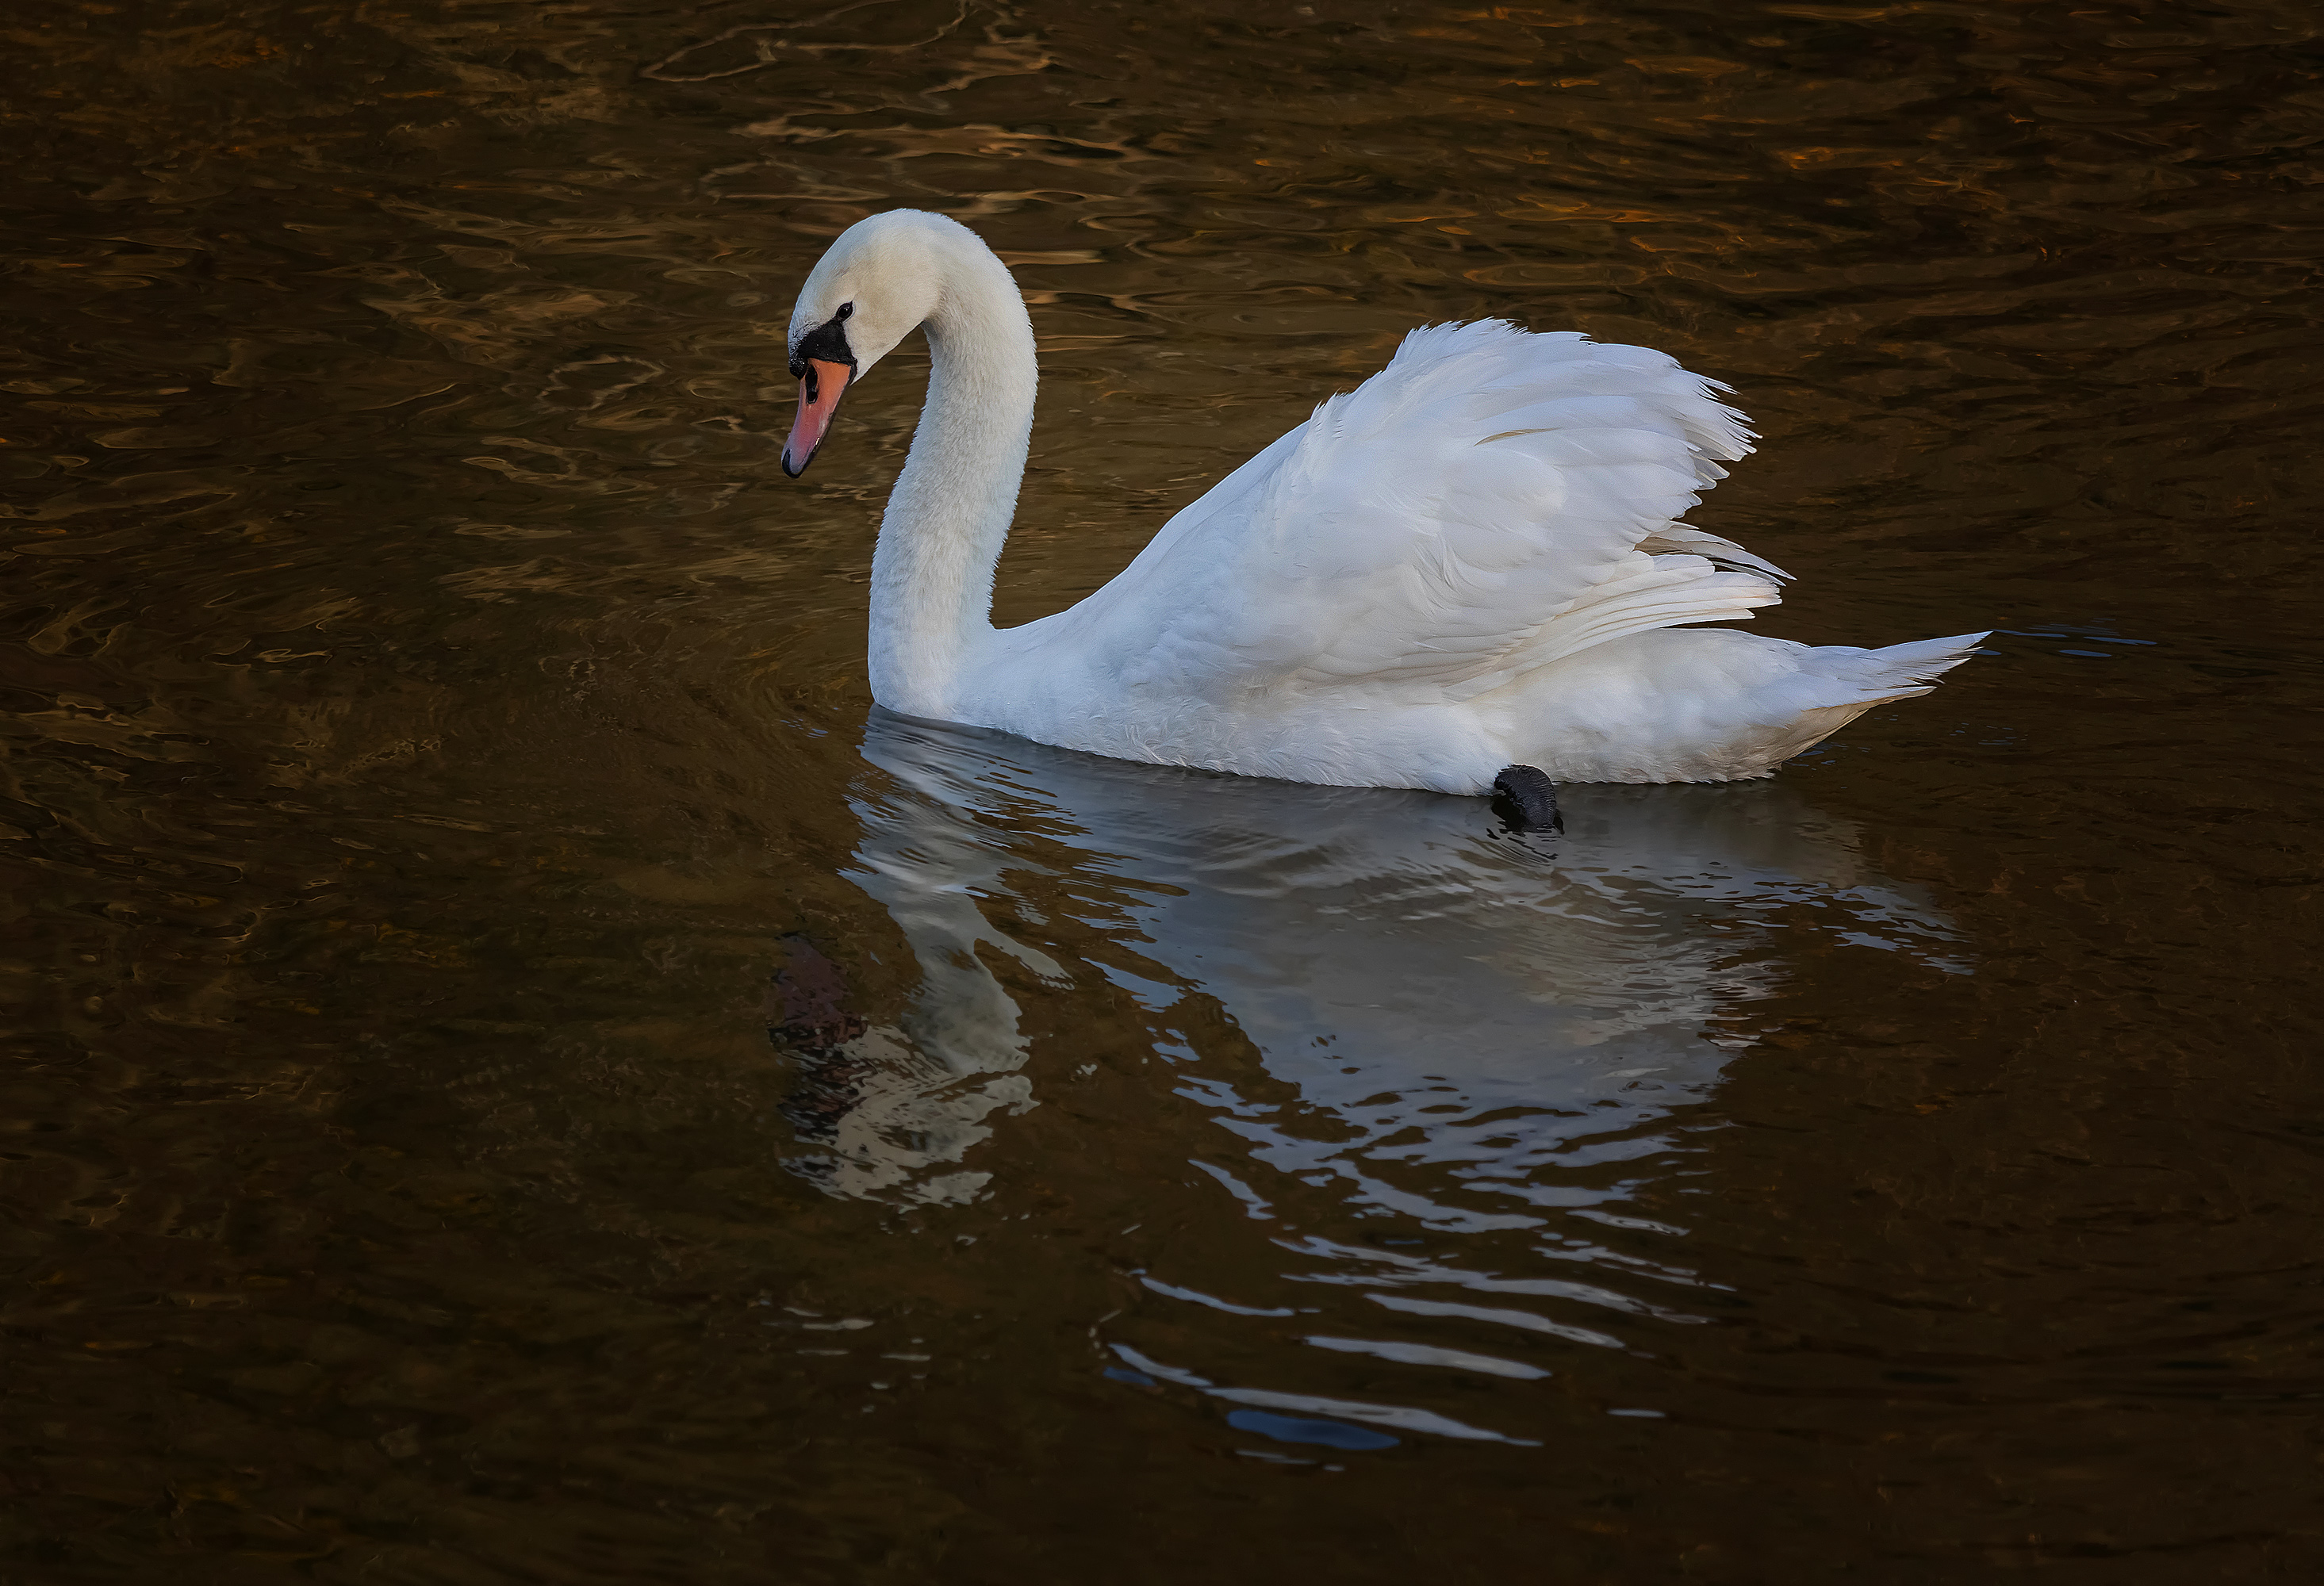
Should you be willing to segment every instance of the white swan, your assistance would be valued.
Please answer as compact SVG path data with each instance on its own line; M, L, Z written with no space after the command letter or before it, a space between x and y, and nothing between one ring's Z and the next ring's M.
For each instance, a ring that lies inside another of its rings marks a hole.
M1673 625L1735 619L1778 600L1783 571L1724 539L1674 522L1750 444L1740 416L1666 355L1488 321L1416 330L1383 371L1318 410L1174 517L1120 576L1071 609L1010 630L990 623L992 574L1013 515L1026 459L1038 378L1030 320L1010 272L971 230L936 214L899 209L860 221L837 238L805 283L788 329L802 402L782 463L796 477L814 456L845 388L919 326L932 354L929 397L885 512L872 563L869 672L877 702L908 715L982 726L1111 757L1321 784L1511 793L1530 816L1554 815L1546 781L1715 781L1762 776L1876 704L1919 694L1986 635L1966 635L1866 650Z

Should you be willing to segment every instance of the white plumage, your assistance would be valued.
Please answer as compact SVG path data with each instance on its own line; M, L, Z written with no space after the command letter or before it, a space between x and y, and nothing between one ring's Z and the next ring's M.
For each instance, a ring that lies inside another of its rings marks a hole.
M1121 758L1317 783L1484 793L1506 766L1536 765L1555 780L1653 782L1761 777L1876 703L1915 695L1971 651L1981 633L1865 651L1676 625L1737 620L1779 600L1783 571L1729 541L1676 522L1753 438L1712 385L1660 353L1488 321L1415 331L1383 371L1317 411L1176 516L1117 578L1068 611L1009 631L990 626L990 582L1021 477L1035 380L1030 325L1008 272L971 232L944 218L902 210L865 221L841 237L808 281L792 326L793 346L837 318L860 373L921 322L933 349L930 401L885 518L874 566L872 666L876 697L891 708Z

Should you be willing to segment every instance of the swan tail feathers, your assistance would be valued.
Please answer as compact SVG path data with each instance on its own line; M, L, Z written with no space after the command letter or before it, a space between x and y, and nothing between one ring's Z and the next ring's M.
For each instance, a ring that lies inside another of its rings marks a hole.
M1912 696L1929 692L1941 674L1972 657L1988 632L1896 644L1871 650L1836 647L1812 652L1826 663L1821 669L1844 684L1868 703Z

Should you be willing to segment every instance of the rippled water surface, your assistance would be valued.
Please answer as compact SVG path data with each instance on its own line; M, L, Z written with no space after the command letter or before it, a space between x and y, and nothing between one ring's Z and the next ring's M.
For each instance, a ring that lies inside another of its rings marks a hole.
M2323 20L2298 5L1068 4L127 0L10 12L0 588L7 1226L0 1580L45 1581L1281 1582L2293 1580L2324 1568L2312 785ZM1004 252L1030 298L1047 376L1001 618L1051 612L1101 584L1179 506L1429 320L1490 315L1661 347L1733 385L1766 441L1693 519L1803 574L1760 631L1830 643L2001 630L1933 696L1877 711L1765 784L1572 789L1563 840L1511 839L1475 800L1258 782L1108 761L873 714L862 671L867 563L926 371L915 343L867 381L807 480L779 477L790 294L839 228L898 204L957 215Z

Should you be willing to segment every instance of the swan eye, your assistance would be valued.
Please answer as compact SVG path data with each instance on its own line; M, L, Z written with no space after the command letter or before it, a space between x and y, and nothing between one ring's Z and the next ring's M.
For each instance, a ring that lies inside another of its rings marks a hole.
M854 304L851 301L842 305L837 311L835 318L841 320L848 319L853 312Z

